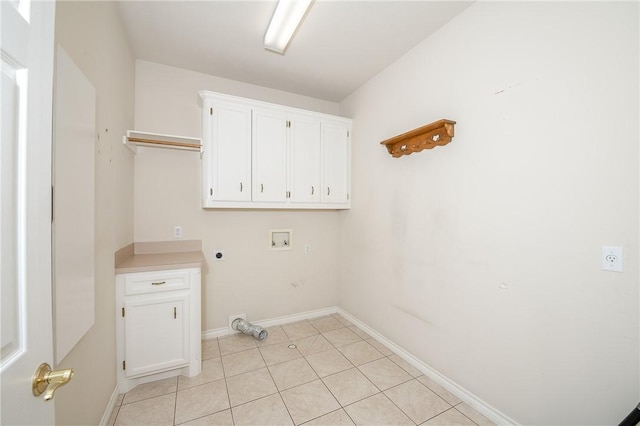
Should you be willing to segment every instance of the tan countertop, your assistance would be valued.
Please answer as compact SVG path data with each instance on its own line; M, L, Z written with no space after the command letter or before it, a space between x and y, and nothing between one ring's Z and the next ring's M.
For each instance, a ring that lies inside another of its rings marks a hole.
M201 240L179 240L177 241L147 242L135 243L130 244L122 248L115 253L115 274L162 270L201 267L204 260L204 256L201 249Z

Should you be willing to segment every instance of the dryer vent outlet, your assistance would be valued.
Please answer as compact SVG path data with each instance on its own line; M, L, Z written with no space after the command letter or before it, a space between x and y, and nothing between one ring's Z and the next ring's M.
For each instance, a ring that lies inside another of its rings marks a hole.
M245 334L250 335L260 341L265 340L268 336L268 332L261 327L250 323L241 318L235 318L232 323L232 329L239 331Z

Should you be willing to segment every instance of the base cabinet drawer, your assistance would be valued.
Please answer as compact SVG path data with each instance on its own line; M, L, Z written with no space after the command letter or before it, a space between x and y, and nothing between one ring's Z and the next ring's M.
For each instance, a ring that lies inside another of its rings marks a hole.
M189 289L189 274L182 269L177 271L173 271L127 274L124 279L125 283L125 296L149 293L165 292L174 290Z

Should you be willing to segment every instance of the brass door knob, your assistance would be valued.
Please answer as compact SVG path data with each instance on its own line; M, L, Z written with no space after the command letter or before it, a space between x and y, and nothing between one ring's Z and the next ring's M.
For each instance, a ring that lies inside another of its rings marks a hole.
M36 370L32 379L32 388L34 396L39 396L44 392L44 400L47 401L53 399L54 393L57 388L69 382L72 378L74 374L73 369L52 371L50 366L46 363L42 363Z

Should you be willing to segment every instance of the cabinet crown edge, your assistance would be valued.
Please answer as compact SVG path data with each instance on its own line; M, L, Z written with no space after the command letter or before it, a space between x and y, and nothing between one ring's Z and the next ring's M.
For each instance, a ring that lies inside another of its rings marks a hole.
M341 122L350 124L353 120L351 118L296 107L253 99L206 90L200 90L198 92L200 100L199 104L203 108L208 101L229 102L244 104L253 108L257 107L264 108L276 108L293 114L304 115L310 115L327 120L339 121Z

